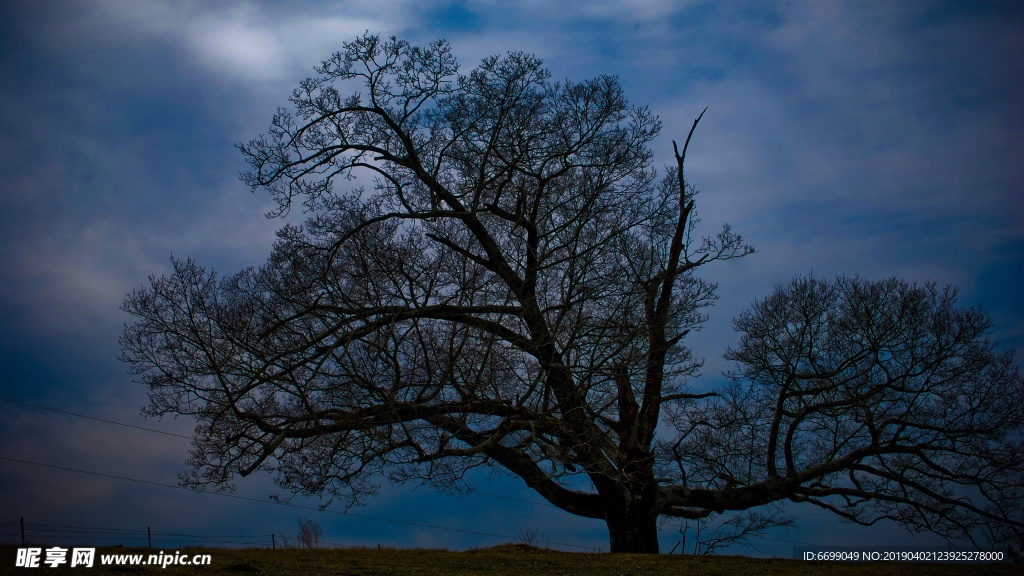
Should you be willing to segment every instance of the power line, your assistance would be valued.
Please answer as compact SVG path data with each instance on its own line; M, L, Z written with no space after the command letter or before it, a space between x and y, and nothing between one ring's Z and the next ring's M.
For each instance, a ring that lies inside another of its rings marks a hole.
M31 523L32 526L39 526L49 528L57 528L76 529L89 530L100 529L109 531L130 532L135 532L139 529L123 528L103 528L87 526L59 525L40 523ZM17 525L20 523L11 523L12 524Z
M518 498L473 490L469 493L483 496L508 500L542 506L558 508L552 504L545 502L541 502L533 500Z
M154 429L134 425L90 416L24 402L17 401L5 398L0 398L1 401L10 403L63 414L121 426L161 434L191 440L191 437Z
M29 523L25 523L24 527L29 535L34 539L41 538L50 541L79 540L117 540L121 541L130 540L152 541L157 540L164 543L171 542L212 542L220 544L231 544L248 545L270 543L272 539L269 534L240 536L236 535L214 536L205 536L136 529L128 529L84 526L73 526Z
M182 435L110 420L85 415L66 411L44 406L22 402L4 398L0 398L1 401L58 413L126 427L167 435L185 439L191 440L191 437ZM487 497L496 498L542 506L558 508L550 503L495 494L473 490L470 494L475 494Z
M181 486L170 484L72 468L13 458L0 456L0 460L77 473L180 490L194 493L211 495L267 504L284 506L290 508L301 509L365 519L469 534L514 540L518 537L501 534L409 521L374 516L348 512L341 512L314 507L280 502L236 495L213 492L204 492ZM537 540L537 542L560 546L586 549L590 550L594 547L544 540Z
M57 540L72 539L144 539L150 535L161 543L170 542L185 542L206 541L227 544L251 545L265 543L269 545L272 541L271 534L223 535L199 535L175 533L156 530L149 531L139 529L68 525L59 525L39 523L23 523L28 533L35 535L46 532L48 538ZM360 547L355 545L321 541L322 545L340 548L349 548ZM18 537L19 533L0 533L0 537ZM0 526L19 525L18 521L13 523L0 523ZM179 538L169 538L165 536L176 536Z
M145 533L145 530L133 529L120 529L93 527L71 527L67 528L61 527L50 527L53 525L25 523L25 526L31 526L33 531L44 532L52 532L71 533L94 534L132 535L131 534Z
M175 533L153 530L152 534L186 537L203 539L226 538L266 538L266 534L258 535L225 535L209 536L185 534Z
M66 535L64 534L56 535L46 534L39 537L47 540L86 540L90 541L103 540L113 540L117 541L134 540L145 542L148 536L144 533L139 535L117 535L113 536L93 535ZM35 540L37 535L27 529L26 532Z

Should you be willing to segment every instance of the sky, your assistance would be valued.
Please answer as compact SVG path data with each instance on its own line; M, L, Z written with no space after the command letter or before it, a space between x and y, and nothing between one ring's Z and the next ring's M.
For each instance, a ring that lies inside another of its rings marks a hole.
M326 2L47 0L6 0L0 7L0 378L0 542L18 542L17 524L65 526L202 535L269 545L271 533L293 535L298 515L317 520L333 544L464 549L529 537L566 550L607 548L607 532L602 522L574 517L547 505L515 478L477 476L477 494L450 497L426 487L385 485L380 495L346 516L339 504L318 513L316 500L294 499L291 509L268 500L281 492L265 475L241 479L233 498L174 489L189 447L189 421L142 419L147 394L118 360L117 339L129 317L118 308L129 291L170 270L169 256L190 257L225 274L264 262L282 220L265 219L273 200L250 192L236 177L245 165L234 145L265 132L276 109L319 62L365 31L398 36L420 46L445 37L466 72L489 55L521 50L541 57L556 77L579 81L603 74L617 75L632 103L649 107L665 125L653 148L658 165L672 163L671 139L683 140L695 116L708 107L687 153L687 176L701 191L699 210L707 232L728 221L758 252L708 271L721 296L706 326L688 342L707 361L699 386L712 388L723 381L723 350L737 340L730 320L750 303L797 275L889 277L959 286L961 303L985 308L996 322L991 337L1005 347L1024 349L1024 24L1024 12L1018 3L896 2L730 2L607 0L580 3L415 0ZM897 526L849 527L816 510L790 506L799 528L769 532L751 548L733 547L729 553L791 557L794 545L935 545L927 535L912 537ZM29 407L25 403L161 431L165 434ZM108 532L109 543L140 544L138 533ZM676 521L660 533L663 551L680 537Z

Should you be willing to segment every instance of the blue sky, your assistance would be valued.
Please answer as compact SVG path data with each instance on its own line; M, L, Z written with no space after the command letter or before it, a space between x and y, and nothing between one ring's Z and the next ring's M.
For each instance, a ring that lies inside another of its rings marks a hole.
M144 421L138 414L147 397L117 360L117 338L128 317L117 308L127 292L169 269L169 255L188 256L227 274L264 261L281 221L264 219L271 199L249 193L235 175L245 166L233 145L263 132L294 86L345 41L369 30L423 44L446 37L466 71L486 56L518 49L541 57L556 77L580 80L602 74L618 75L632 103L649 106L665 124L654 151L659 164L671 163L671 139L681 139L700 110L709 107L688 154L687 175L702 191L700 210L707 231L727 221L759 250L757 254L710 270L721 297L706 327L689 342L707 361L700 387L721 382L722 351L735 340L729 321L747 304L798 274L854 274L956 284L965 304L984 306L997 322L991 336L1006 346L1024 347L1024 13L1015 3L883 2L649 2L638 0L582 2L572 8L542 1L204 2L86 0L74 2L13 0L0 5L0 328L0 397L188 435L189 421ZM210 535L292 533L296 514L318 519L332 543L463 548L500 543L498 538L265 505L0 460L0 525L26 517L26 522L161 530ZM0 456L171 484L184 468L188 441L2 402ZM480 495L458 498L408 486L389 489L353 513L509 535L536 529L539 539L592 547L608 545L603 523L571 517L550 507ZM815 511L793 507L801 528L770 537L818 544L923 544L891 526L853 529ZM480 491L539 501L516 479L479 477ZM266 477L241 480L236 494L263 500L279 491ZM768 539L757 544L766 555L789 555L793 544ZM674 524L662 532L665 550L678 535Z

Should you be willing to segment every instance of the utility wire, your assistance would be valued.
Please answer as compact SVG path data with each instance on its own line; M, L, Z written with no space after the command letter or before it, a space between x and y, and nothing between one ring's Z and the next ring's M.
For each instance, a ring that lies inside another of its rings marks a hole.
M469 494L472 495L477 495L508 500L542 506L557 508L556 506L547 502L542 502L538 501L507 496L473 490Z
M175 533L153 530L151 534L158 535L164 535L184 537L204 539L229 538L266 538L266 534L256 535L223 535L209 536L186 534Z
M60 534L67 538L87 538L91 536L104 539L121 538L145 538L149 535L156 536L161 536L160 540L180 540L184 538L192 540L206 540L218 542L225 542L238 543L227 540L231 538L246 539L268 539L268 534L252 535L220 535L212 536L175 533L156 530L148 531L147 530L80 526L75 526L29 523L25 523L26 530L34 534ZM181 538L163 538L163 536L173 536Z
M57 525L41 523L25 523L26 526L33 526L51 528L79 529L84 530L94 530L99 529L108 531L131 532L136 532L140 529L122 528L112 528L85 526L61 525ZM12 523L16 525L20 523Z
M34 528L37 526L45 526L41 524L30 525L26 524L25 526L35 532L59 532L62 534L111 534L115 536L128 536L132 534L145 534L145 530L124 530L96 528Z
M58 533L59 537L50 535L49 538L68 539L83 539L92 536L99 539L113 539L126 538L145 539L149 533L161 542L193 542L200 540L221 543L247 545L267 543L269 545L272 540L268 534L226 535L199 535L175 533L156 530L148 531L137 529L116 528L87 526L57 525L37 523L24 523L26 530L29 534L48 533ZM357 545L345 544L323 541L322 544L339 548L347 548L360 547ZM17 537L19 533L0 533L0 537ZM11 523L0 523L0 526L19 525L18 521ZM87 536L71 536L67 534L84 534ZM180 538L168 538L164 536L176 536ZM247 540L229 540L234 538Z
M134 425L85 415L47 407L29 403L17 401L5 398L0 398L0 400L8 403L30 407L92 420L155 433L191 440L191 437L154 429Z
M181 490L194 493L205 494L267 504L275 505L365 519L469 534L514 540L518 537L508 535L474 530L387 518L355 513L334 511L311 506L293 504L223 493L199 491L182 486L109 474L72 468L13 458L0 456L1 460L89 475ZM547 540L537 540L537 542L560 546L587 549L593 549L589 546L564 543Z
M166 435L191 440L191 437L182 435L110 420L75 413L48 407L8 399L0 397L0 401L8 402L14 404L30 407L92 420ZM473 490L470 494L475 494L488 497L497 498L542 506L557 507L550 503L495 494Z

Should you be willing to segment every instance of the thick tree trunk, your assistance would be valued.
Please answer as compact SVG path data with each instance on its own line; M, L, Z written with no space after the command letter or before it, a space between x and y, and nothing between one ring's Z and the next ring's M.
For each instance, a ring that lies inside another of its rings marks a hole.
M643 501L634 501L626 505L613 505L608 507L606 514L606 522L609 533L610 551L614 553L647 553L656 554L660 552L658 539L657 516L653 506Z

